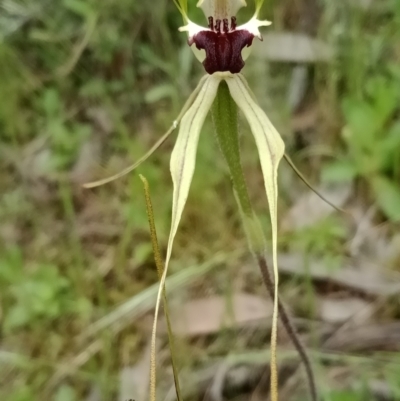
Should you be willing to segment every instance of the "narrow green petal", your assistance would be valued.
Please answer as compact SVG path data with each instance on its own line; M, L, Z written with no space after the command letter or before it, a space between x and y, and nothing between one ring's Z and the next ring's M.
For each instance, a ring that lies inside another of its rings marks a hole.
M162 291L163 290L171 256L173 243L188 195L190 186L194 171L195 165L197 147L200 133L202 126L215 98L221 78L216 75L210 75L204 83L196 99L191 106L182 119L178 136L174 149L171 156L170 167L174 189L173 194L173 199L171 225L170 233L167 248L166 260L164 270L160 281L155 310L151 342L152 355L155 354L157 321ZM155 401L155 371L153 368L151 372L153 386L150 387L150 400ZM155 361L152 361L152 365L155 365Z
M277 176L278 165L284 154L284 144L279 134L263 111L255 101L248 89L247 83L241 74L237 74L226 78L227 83L232 97L244 114L249 124L257 145L268 201L271 219L272 233L272 251L275 288L273 322L271 337L271 400L276 401L278 398L277 393L278 385L277 381L276 354L277 326L278 304L278 278L277 255L277 197L278 193Z

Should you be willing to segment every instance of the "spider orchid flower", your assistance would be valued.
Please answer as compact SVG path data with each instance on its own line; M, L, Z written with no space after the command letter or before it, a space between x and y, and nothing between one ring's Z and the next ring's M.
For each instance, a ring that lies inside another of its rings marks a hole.
M254 16L246 24L238 26L236 22L236 12L246 4L245 0L200 0L197 5L202 9L208 22L207 27L202 27L189 20L187 13L187 0L174 0L186 24L179 30L188 34L188 42L197 57L202 63L207 74L203 77L183 108L177 119L171 127L149 152L136 163L114 176L85 186L90 188L113 180L131 171L150 156L179 125L179 132L170 160L170 168L173 184L172 218L164 270L161 278L156 306L151 346L155 351L155 336L158 313L175 237L187 199L195 167L196 155L200 132L207 116L214 103L218 103L219 93L223 88L246 118L257 145L271 219L272 233L272 255L274 271L275 297L273 326L271 344L276 343L276 322L278 298L277 245L277 175L278 165L284 154L284 144L279 134L258 104L241 72L254 39L262 39L259 28L271 24L267 21L260 21L257 17L264 0L256 0L256 10ZM259 227L250 212L244 216L245 228L249 237L259 237ZM152 352L151 393L150 399L155 400L155 353ZM272 369L271 383L277 380L276 369ZM277 361L271 360L271 367ZM225 118L228 124L230 120Z
M172 218L164 272L161 281L159 295L155 313L157 317L162 292L172 251L173 243L188 195L195 167L196 154L201 128L216 98L222 83L228 88L230 96L247 119L258 149L271 218L272 232L272 251L275 282L274 313L271 344L276 344L278 291L277 248L277 171L279 163L284 154L284 144L279 134L257 103L244 77L240 73L245 64L244 60L249 55L248 51L255 37L262 40L258 27L270 25L269 21L258 21L257 16L263 0L256 1L256 14L245 24L237 27L236 14L239 9L246 5L245 0L200 0L197 6L202 8L208 21L208 26L204 28L188 20L185 0L175 1L186 23L180 30L188 33L188 43L202 63L207 74L200 82L195 92L193 102L189 105L182 118L176 143L171 156L170 165L174 189L173 194ZM259 237L258 233L257 220L249 213L244 220L246 230L249 236ZM275 352L273 352L272 361L271 388L273 399L277 401L277 378ZM155 348L155 335L152 344Z

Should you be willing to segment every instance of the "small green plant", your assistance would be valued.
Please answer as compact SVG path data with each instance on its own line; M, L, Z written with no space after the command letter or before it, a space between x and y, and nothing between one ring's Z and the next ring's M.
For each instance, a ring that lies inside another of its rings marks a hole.
M5 298L7 311L4 322L4 330L8 332L35 322L40 319L49 320L56 318L62 314L68 306L65 302L65 298L62 294L68 291L69 283L67 279L59 274L56 266L48 264L39 264L36 266L29 266L27 270L24 264L20 250L15 248L10 250L3 258L0 262L0 279L7 287Z
M364 92L361 97L349 96L342 102L342 108L345 121L345 126L342 132L342 136L346 146L346 153L336 161L325 166L322 173L323 181L347 181L361 176L368 183L375 199L382 212L392 221L400 221L400 120L398 116L400 96L400 86L398 80L392 74L387 76L378 76L371 78L366 82Z
M31 266L26 266L20 248L10 248L4 252L0 262L0 285L5 286L7 290L3 293L4 323L3 328L5 332L10 332L23 327L28 327L38 322L44 322L56 319L67 313L75 313L78 305L78 301L74 300L71 290L71 284L67 278L63 276L55 265L43 263Z

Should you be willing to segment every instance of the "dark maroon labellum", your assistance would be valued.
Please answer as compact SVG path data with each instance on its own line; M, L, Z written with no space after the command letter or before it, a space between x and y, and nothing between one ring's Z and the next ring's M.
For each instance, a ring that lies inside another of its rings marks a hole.
M236 30L236 20L233 16L229 27L228 19L220 20L216 20L215 25L212 17L209 17L209 31L202 31L193 36L189 41L189 45L195 44L198 50L204 49L206 53L206 57L202 64L208 74L212 74L216 72L221 72L228 71L232 73L239 73L245 65L241 53L243 48L251 45L254 37L248 30Z

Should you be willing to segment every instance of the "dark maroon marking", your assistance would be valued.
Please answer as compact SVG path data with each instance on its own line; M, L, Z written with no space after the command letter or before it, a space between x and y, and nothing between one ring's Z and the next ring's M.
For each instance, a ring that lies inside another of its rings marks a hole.
M214 18L208 17L210 31L202 31L195 35L189 41L189 45L195 44L198 49L204 49L206 53L206 57L202 64L208 74L212 74L218 72L228 71L232 73L240 73L245 64L241 54L243 48L251 45L254 37L248 30L236 30L236 19L232 18L230 27L227 19L221 20L217 19L214 26Z
M236 29L237 25L236 21L236 17L232 17L231 20L231 30L234 31Z
M222 33L221 32L220 28L221 26L221 21L222 20L218 19L217 18L216 23L214 27L214 31L218 34Z
M223 22L223 33L229 33L229 24L228 19L224 19Z

